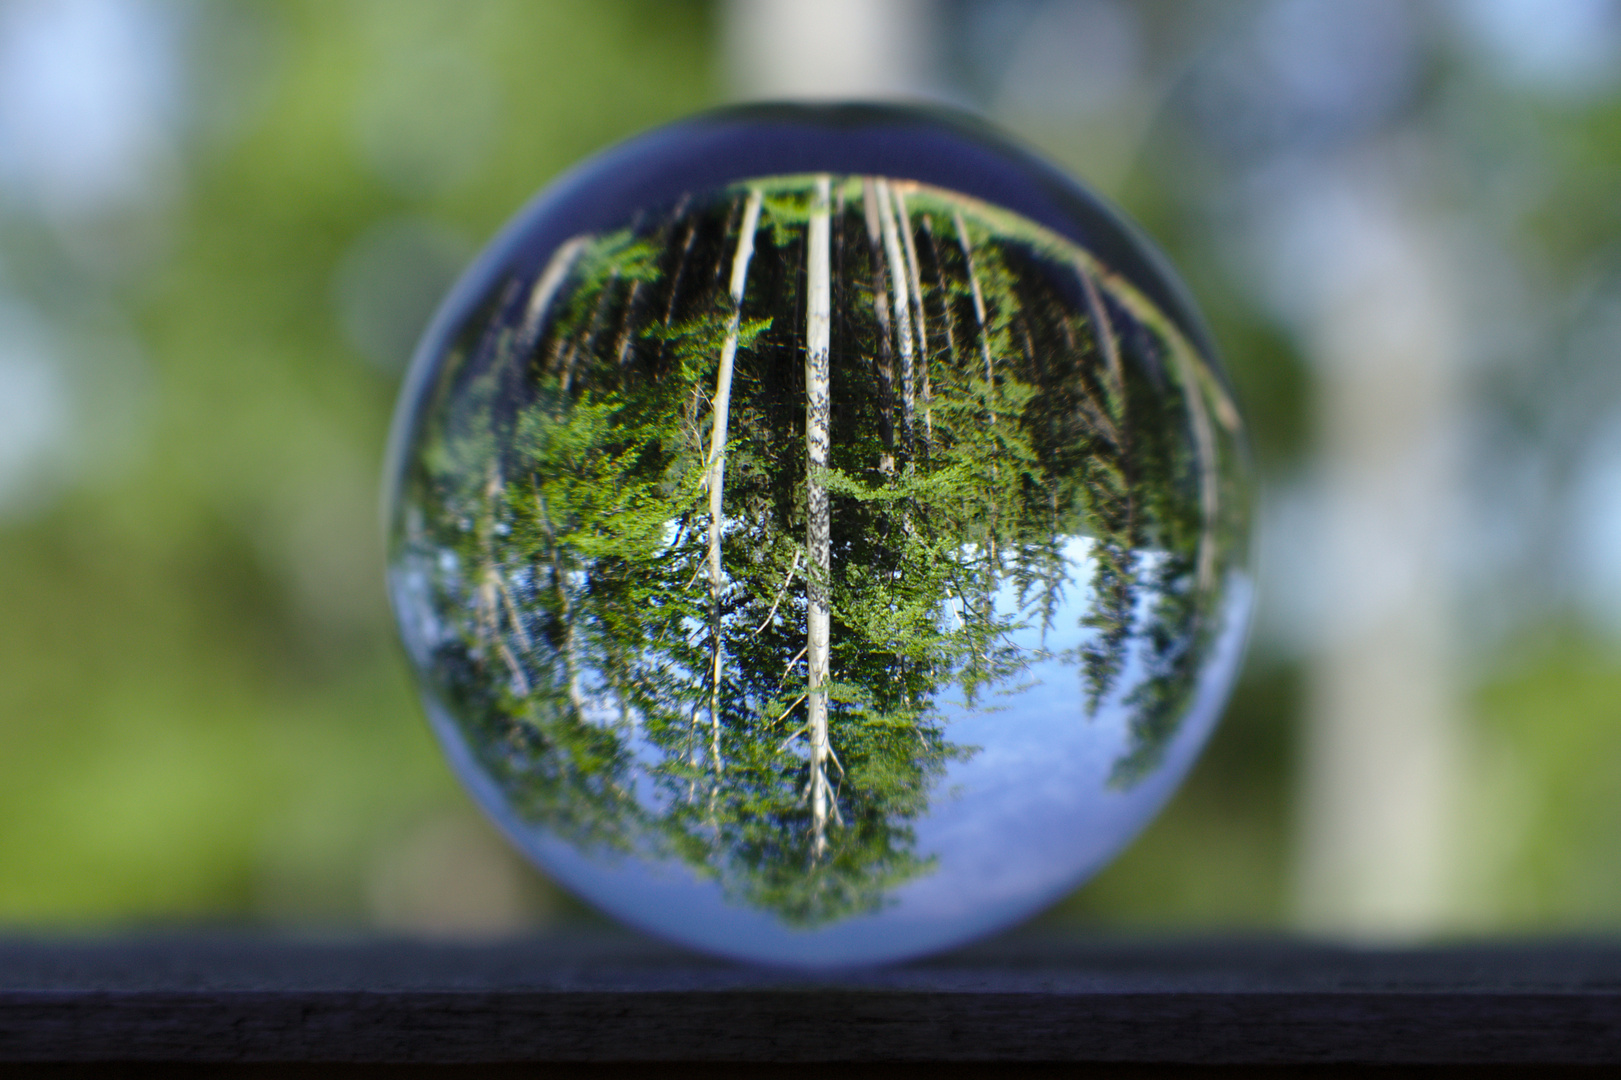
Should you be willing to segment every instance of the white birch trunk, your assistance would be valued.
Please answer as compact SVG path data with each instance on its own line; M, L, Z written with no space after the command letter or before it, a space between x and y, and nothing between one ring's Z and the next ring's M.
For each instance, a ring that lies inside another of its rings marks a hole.
M893 410L894 406L893 337L890 313L890 282L896 270L883 264L887 261L883 256L883 229L879 219L879 202L874 178L868 177L862 180L863 208L874 270L872 284L875 314L879 329L878 354L874 359L881 390L880 410L884 449L879 465L880 472L886 476L894 474L894 452Z
M932 443L932 388L926 314L923 296L920 267L913 230L903 193L898 189L892 189L895 211L904 245L914 307L914 321L918 343L918 361L921 393L923 398L923 413L925 445Z
M705 479L709 493L708 563L712 610L712 648L710 708L712 764L717 776L721 768L719 738L719 701L723 659L721 640L720 612L724 578L721 544L722 540L726 445L728 432L730 398L741 323L741 312L749 263L752 257L762 198L760 189L750 189L733 260L730 282L731 314L719 361L714 399L708 471Z
M1197 560L1196 582L1199 590L1204 593L1215 585L1215 528L1218 514L1219 484L1216 441L1214 427L1197 368L1183 346L1173 343L1170 349L1184 387L1185 402L1193 435L1200 479L1200 494L1202 522Z
M888 182L879 177L875 183L881 227L895 300L893 307L901 361L901 378L904 446L910 452L915 424L915 376L910 296L907 281L906 264L897 231Z
M572 603L567 580L568 570L564 563L564 554L551 521L547 502L536 493L539 522L546 536L554 591L559 607L559 616L567 628L563 653L568 694L578 719L584 719L584 703L580 685L579 666L577 662L577 634Z
M600 323L613 289L618 284L619 272L616 268L600 289L597 302L593 309L593 313L582 343L577 346L571 345L567 362L564 366L560 383L561 394L567 395L571 387L574 365L582 353L591 356L600 330Z
M821 857L826 851L826 832L833 800L826 771L830 750L828 729L829 633L830 515L829 496L819 473L827 466L829 454L831 297L830 267L829 178L823 175L816 180L816 199L810 216L807 239L806 412L807 494L807 725L810 743L809 797L813 824L813 857Z
M985 366L987 384L994 382L994 369L986 329L986 311L982 291L974 264L971 245L967 235L965 223L960 210L954 210L954 222L965 261L967 274L969 279L980 343Z
M672 326L675 310L680 296L680 289L690 253L695 240L696 224L688 224L680 255L676 265L675 271L670 280L670 290L664 317L665 328ZM685 211L687 200L683 198L676 208L675 216L679 219Z
M639 278L633 282L627 301L621 329L614 348L617 364L622 367L626 364L632 344L632 330L637 302L643 287L643 281Z
M577 236L560 245L533 286L527 303L517 339L520 345L520 355L533 347L540 335L546 315L557 293L588 241L586 236Z
M1125 398L1123 364L1120 357L1118 340L1104 302L1091 274L1078 257L1075 261L1075 269L1083 290L1083 294L1099 349L1104 359L1108 380L1108 390L1113 399L1110 404L1117 415L1124 417Z
M940 259L939 249L934 236L931 216L925 213L921 218L921 224L928 242L935 271L936 284L941 302L943 319L942 323L946 340L947 356L953 370L957 361L957 351L955 341L953 305Z
M980 344L985 366L987 419L987 425L993 429L997 423L993 404L994 392L994 368L989 348L983 292L978 279L965 223L960 210L954 209L953 216L970 284ZM983 618L987 626L991 623L994 609L993 598L998 586L999 556L997 546L998 517L993 504L986 542L986 572L988 584L983 599ZM993 461L992 467L993 485L1000 492L999 465Z
M502 636L503 612L527 655L533 648L523 623L521 613L513 599L495 555L493 514L481 520L479 527L480 546L483 550L483 564L474 592L474 608L475 624L483 636L493 644L509 671L514 692L521 697L529 695L531 687L524 670ZM504 480L497 461L492 460L483 494L486 506L493 507L504 486Z
M1074 267L1081 286L1091 331L1103 360L1104 370L1102 380L1103 402L1097 402L1089 389L1083 391L1082 411L1091 422L1094 429L1111 443L1123 464L1130 458L1129 435L1129 417L1127 412L1123 368L1117 335L1093 275L1080 258L1075 257ZM1124 496L1127 501L1127 536L1135 537L1135 494L1131 489L1128 473Z

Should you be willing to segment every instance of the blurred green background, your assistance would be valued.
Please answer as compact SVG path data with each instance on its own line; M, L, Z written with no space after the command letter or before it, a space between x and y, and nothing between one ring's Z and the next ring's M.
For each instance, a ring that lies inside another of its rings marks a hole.
M1263 490L1263 608L1246 676L1210 749L1170 808L1116 864L1044 917L1093 927L1302 927L1371 937L1606 928L1621 923L1621 113L1621 10L1606 1L1127 3L1104 0L896 0L808 5L605 0L453 4L423 0L12 0L0 3L0 926L31 927L199 921L366 925L428 933L491 933L590 917L506 850L460 793L422 722L383 598L377 492L386 423L413 338L462 264L525 199L572 162L638 130L729 99L807 93L920 94L985 111L1119 200L1168 249L1209 314L1252 423ZM1361 594L1385 597L1374 614L1346 614ZM1323 884L1366 903L1323 902Z

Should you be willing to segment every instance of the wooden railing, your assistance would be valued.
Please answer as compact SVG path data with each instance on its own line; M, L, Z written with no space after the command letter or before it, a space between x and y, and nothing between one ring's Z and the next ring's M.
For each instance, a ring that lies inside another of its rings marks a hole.
M506 1075L519 1065L550 1064L511 1075L771 1076L1129 1075L1249 1075L1259 1065L1308 1067L1307 1076L1378 1066L1495 1066L1482 1074L1548 1075L1547 1066L1621 1066L1621 943L1577 941L1476 945L1409 951L1365 951L1276 940L1106 941L1032 935L1027 932L933 960L895 967L815 975L727 964L624 936L597 933L475 945L197 933L102 939L11 938L0 942L0 1075L116 1075L141 1062L187 1066L178 1075Z

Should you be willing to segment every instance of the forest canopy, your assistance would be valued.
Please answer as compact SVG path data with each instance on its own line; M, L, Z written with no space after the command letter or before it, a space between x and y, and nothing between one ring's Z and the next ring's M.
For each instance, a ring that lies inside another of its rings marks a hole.
M735 900L804 926L877 909L897 885L931 872L939 856L918 851L916 829L947 766L976 752L950 740L950 716L977 709L1019 724L1021 698L1056 669L1075 681L1076 725L1111 707L1128 714L1129 741L1110 782L1127 789L1155 770L1188 710L1221 625L1224 593L1245 552L1238 419L1219 374L1156 307L1082 248L1005 210L941 189L882 177L762 177L645 211L616 231L573 237L539 266L500 277L439 359L407 453L391 554L395 596L413 655L516 815L591 851L680 860Z

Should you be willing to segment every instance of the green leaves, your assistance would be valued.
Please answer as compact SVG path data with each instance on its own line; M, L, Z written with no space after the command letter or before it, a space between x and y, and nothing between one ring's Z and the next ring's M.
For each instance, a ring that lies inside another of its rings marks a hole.
M993 713L1030 687L1035 665L1070 664L1085 692L1075 722L1109 704L1126 709L1132 742L1113 773L1123 787L1150 773L1179 727L1206 655L1215 598L1195 585L1196 556L1207 535L1187 401L1163 356L1172 343L1096 284L1027 235L1012 236L976 204L932 189L907 190L903 228L916 213L961 225L952 244L914 243L922 324L884 317L874 271L884 257L866 226L859 179L834 185L842 207L818 234L833 280L826 415L828 464L808 464L806 347L809 178L761 180L762 218L740 305L729 292L745 189L695 199L585 243L538 341L518 356L510 301L446 369L444 417L423 450L419 491L444 606L456 628L442 647L445 686L477 720L479 751L521 814L582 845L680 860L735 899L806 927L877 909L895 886L935 868L915 853L915 827L950 764L975 753L947 740L947 720L964 708ZM812 597L826 596L828 682L812 688L806 660ZM826 495L826 565L811 557L811 491ZM827 740L807 749L807 707L826 696ZM1088 536L1089 580L1077 580L1070 549ZM810 793L830 782L832 813L819 817ZM728 416L723 458L713 450L719 408ZM1060 633L1075 646L1049 652L1046 635ZM533 283L514 280L503 295L527 296ZM891 336L917 330L916 350Z
M681 378L688 383L697 384L711 372L730 329L731 314L722 308L705 312L673 326L654 325L641 332L644 338L669 344L680 363ZM760 336L770 329L773 319L766 317L739 320L737 349L740 353L749 351Z

